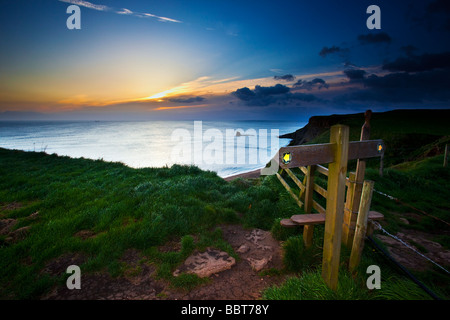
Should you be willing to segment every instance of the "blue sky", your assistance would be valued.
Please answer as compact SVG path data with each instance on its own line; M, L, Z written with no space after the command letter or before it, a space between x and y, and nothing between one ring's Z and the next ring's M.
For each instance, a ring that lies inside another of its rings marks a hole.
M0 118L12 116L25 119L34 113L44 114L47 118L86 119L297 119L302 120L316 114L359 112L368 108L379 111L401 108L449 108L450 13L449 2L441 0L415 1L236 1L42 0L0 0ZM66 27L67 7L74 4L81 8L81 30L70 30ZM368 30L366 8L373 3L381 8L381 30Z

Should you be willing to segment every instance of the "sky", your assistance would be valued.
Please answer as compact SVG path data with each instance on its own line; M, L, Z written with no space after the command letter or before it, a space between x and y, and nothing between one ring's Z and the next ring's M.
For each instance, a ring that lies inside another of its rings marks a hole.
M95 0L0 0L0 119L129 120L305 120L314 115L362 112L369 108L375 112L403 108L450 108L450 0L391 1L380 0L310 1L249 1ZM380 29L369 29L366 22L374 13L366 11L371 4L380 8ZM67 24L74 21L73 11L66 12L72 4L79 8L79 29L69 29Z

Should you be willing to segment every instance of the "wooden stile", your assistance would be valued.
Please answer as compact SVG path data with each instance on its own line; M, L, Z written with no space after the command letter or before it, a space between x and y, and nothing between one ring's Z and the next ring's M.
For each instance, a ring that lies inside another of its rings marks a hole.
M342 228L344 204L346 175L347 171L349 140L349 127L341 125L331 126L330 139L330 143L335 144L334 153L334 157L335 161L329 164L328 187L328 194L326 208L326 215L324 239L323 249L322 272L322 277L331 290L336 290L337 286L341 244Z
M302 183L294 174L289 168L287 168L283 170L286 171L291 178L294 182L301 190L305 189L305 187Z
M305 205L304 209L306 214L311 213L313 204L314 180L316 166L312 165L313 166L308 166L307 171L306 178L307 176L307 181L305 191ZM312 244L314 228L315 227L311 224L305 225L303 233L303 238L305 247L310 247Z
M347 193L345 206L344 211L343 227L342 242L347 245L350 235L349 233L351 228L355 226L352 226L353 204L355 187L355 179L356 175L354 172L350 172L349 177L347 181Z
M301 190L298 198L281 175L277 174L278 178L300 207L304 206L305 214L301 215L294 215L289 219L284 219L280 222L282 226L287 227L304 226L303 236L305 247L312 244L314 224L325 224L322 267L322 277L327 285L334 291L337 287L341 242L349 246L353 245L362 191L366 163L365 159L384 156L384 144L382 140L368 140L370 133L370 119L371 113L369 109L365 115L366 120L362 128L360 141L348 142L349 130L348 126L340 125L332 126L330 132L330 142L324 144L293 146L280 148L278 155L280 167L284 170ZM328 176L327 190L314 183L315 172ZM358 159L356 172L351 174L346 178L348 160ZM305 174L304 181L300 181L289 168L298 167ZM326 208L322 207L313 197L314 191L326 199ZM379 220L384 218L381 213L370 212L369 219ZM363 228L359 226L359 237L366 232L367 227ZM311 214L312 208L320 213ZM355 250L359 250L360 245L356 245ZM328 164L328 169L321 164ZM346 192L347 186L347 198L345 202ZM356 258L356 264L360 261Z
M286 189L290 194L299 206L302 207L303 205L303 204L299 198L297 196L292 190L285 180L283 179L279 173L276 173L276 175L279 180Z
M366 234L370 208L372 197L374 182L372 181L364 181L359 211L357 218L356 228L349 262L349 268L350 272L354 271L358 265L360 261L362 252L364 245L364 239Z
M304 226L311 224L315 225L318 224L324 224L326 219L326 214L312 213L314 214L302 214L294 215L289 219L282 219L281 224L286 227ZM383 214L375 211L369 211L368 215L368 219L373 221L385 219L384 218Z
M343 242L347 247L351 247L355 230L355 226L359 207L363 184L365 174L366 164L366 158L358 158L356 171L351 191L353 198L351 201L351 206L348 206L347 211L348 216L345 222L344 229L344 233ZM370 137L370 121L372 112L368 109L365 113L365 122L362 127L361 132L360 141L367 141Z
M336 146L334 143L325 143L325 144L290 146L280 148L279 155L279 164L282 169L297 167L302 167L312 165L331 163L335 161L334 154L334 150ZM348 143L348 160L363 159L375 157L379 157L384 151L384 145L383 140L368 140L364 141L353 141ZM289 163L282 162L285 154L290 154L292 159ZM321 173L325 171L322 168Z

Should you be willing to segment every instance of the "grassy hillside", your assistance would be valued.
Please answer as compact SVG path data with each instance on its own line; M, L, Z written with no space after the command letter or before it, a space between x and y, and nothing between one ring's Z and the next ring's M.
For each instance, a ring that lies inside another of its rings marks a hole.
M450 143L450 126L449 122L450 116L450 109L442 110L397 110L372 114L370 122L370 139L383 139L386 145L384 161L384 165L387 167L408 161L418 160L443 153L445 145ZM327 120L332 124L338 123L350 126L350 133L349 137L352 142L360 139L361 128L364 123L364 113L356 114L340 116L332 116L316 117L322 121ZM329 129L324 128L323 132L307 143L324 143L329 141ZM376 164L376 161L371 161L372 164Z
M74 159L47 154L0 149L0 230L12 223L8 231L0 233L0 298L36 298L64 279L52 277L42 272L48 262L66 253L78 252L87 258L81 267L84 272L104 270L115 276L124 273L119 259L128 247L137 249L158 266L158 275L171 281L177 281L171 275L177 265L196 247L214 246L234 254L229 246L223 242L215 227L224 223L241 223L245 225L269 229L276 217L280 216L285 209L294 208L288 195L273 192L276 181L269 179L256 185L240 180L229 183L212 172L206 172L192 166L175 166L167 168L132 169L121 164L83 159ZM194 245L190 245L178 255L160 253L157 248L170 240L183 244L192 242L192 235L197 239Z

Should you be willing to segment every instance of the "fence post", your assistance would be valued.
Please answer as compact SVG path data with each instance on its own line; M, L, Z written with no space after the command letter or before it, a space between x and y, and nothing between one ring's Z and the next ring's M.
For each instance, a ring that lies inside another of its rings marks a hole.
M306 181L304 209L305 213L307 214L311 213L313 204L314 180L315 172L316 168L315 164L307 167ZM313 235L314 229L314 225L305 225L303 232L303 239L305 247L310 247L312 244Z
M355 186L355 182L356 176L355 172L350 172L349 175L346 200L344 211L343 225L342 238L342 244L343 242L346 246L347 245L349 237L349 231L351 223L353 205Z
M367 228L368 218L372 197L374 182L372 181L364 181L362 193L360 206L359 210L354 238L349 262L349 268L350 272L354 271L358 265L360 261L362 252L364 245L364 239L366 234Z
M444 160L443 167L447 167L448 161L448 144L446 144L445 147L444 156Z
M355 230L355 226L361 197L362 187L364 179L366 166L366 159L358 159L357 163L355 181L353 195L352 207L350 213L350 218L348 222L348 234L345 240L345 246L351 247ZM371 110L367 110L365 113L365 122L362 127L361 132L360 141L367 140L370 138L370 128Z
M335 144L334 156L334 162L329 164L329 174L328 179L325 228L323 249L322 272L322 277L329 288L333 290L337 289L340 255L342 233L343 213L344 209L345 187L347 169L349 138L349 127L342 125L336 125L331 127L330 134L330 143Z

